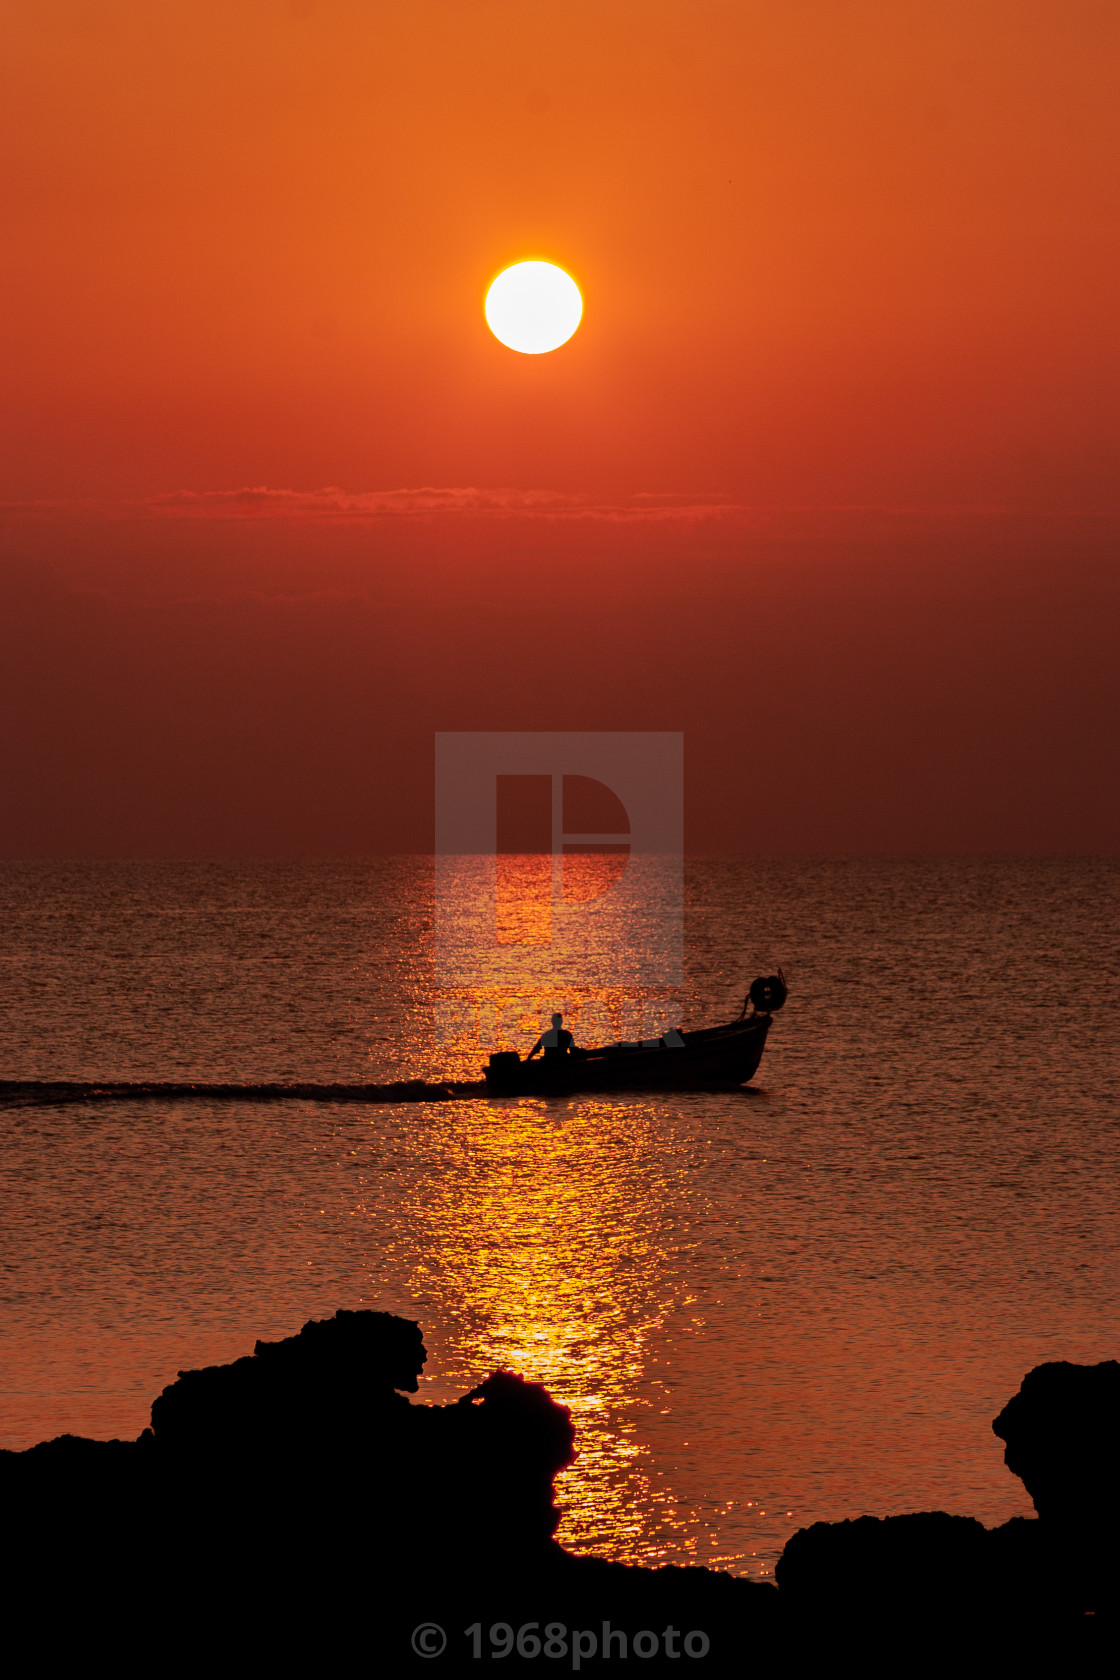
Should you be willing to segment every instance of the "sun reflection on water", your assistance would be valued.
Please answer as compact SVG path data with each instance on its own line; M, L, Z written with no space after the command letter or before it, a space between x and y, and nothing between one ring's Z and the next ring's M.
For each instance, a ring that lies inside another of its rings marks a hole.
M649 1105L605 1100L536 1102L511 1101L455 1106L454 1123L445 1128L445 1169L430 1173L427 1194L412 1212L410 1243L412 1296L435 1307L450 1336L440 1355L440 1368L471 1382L495 1368L511 1369L545 1385L556 1400L572 1409L579 1457L556 1483L563 1520L557 1538L575 1550L606 1550L614 1557L648 1556L644 1507L667 1496L652 1484L638 1427L642 1410L653 1404L647 1370L650 1340L677 1302L672 1211L680 1196L679 1163L666 1153Z

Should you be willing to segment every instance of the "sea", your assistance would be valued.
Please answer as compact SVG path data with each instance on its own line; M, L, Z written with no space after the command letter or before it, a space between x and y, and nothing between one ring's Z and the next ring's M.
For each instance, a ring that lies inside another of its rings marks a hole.
M341 1308L383 1309L420 1322L428 1355L417 1403L447 1402L501 1367L543 1384L574 1416L579 1456L557 1480L561 1540L574 1551L645 1564L700 1563L767 1579L791 1533L815 1521L939 1509L998 1523L1031 1509L990 1422L1036 1364L1120 1358L1119 864L1113 857L693 859L686 868L685 981L669 1003L685 1027L736 1015L752 977L783 969L790 990L753 1083L740 1092L399 1103L98 1100L47 1106L19 1096L0 1110L0 1445L17 1449L63 1433L135 1438L155 1396L183 1370L234 1359ZM540 1026L528 1004L482 1010L454 1032L432 952L434 866L425 858L327 862L32 862L0 864L0 1080L378 1081L476 1077L488 1048L529 1047Z

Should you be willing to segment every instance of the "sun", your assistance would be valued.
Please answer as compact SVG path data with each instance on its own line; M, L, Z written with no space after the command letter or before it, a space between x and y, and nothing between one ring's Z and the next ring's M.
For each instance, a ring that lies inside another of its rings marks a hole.
M504 345L522 354L535 355L555 350L570 339L579 325L583 310L583 301L577 285L564 270L552 263L541 261L523 261L506 268L493 282L486 295L485 314L490 329Z

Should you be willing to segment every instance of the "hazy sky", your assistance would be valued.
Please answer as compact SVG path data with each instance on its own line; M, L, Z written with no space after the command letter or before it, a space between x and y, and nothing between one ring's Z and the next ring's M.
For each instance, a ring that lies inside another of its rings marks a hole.
M0 849L12 855L348 852L429 845L434 729L684 729L690 846L750 850L1114 850L1117 836L1118 241L1116 198L1120 13L1113 0L734 0L291 0L9 0L3 14L4 385L0 473ZM555 355L521 358L488 334L481 301L494 273L523 256L561 262L585 292L584 325Z

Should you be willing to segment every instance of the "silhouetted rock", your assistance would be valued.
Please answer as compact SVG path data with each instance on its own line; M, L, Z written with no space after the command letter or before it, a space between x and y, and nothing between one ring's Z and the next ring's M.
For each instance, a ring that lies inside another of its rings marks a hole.
M784 1600L791 1609L810 1606L831 1616L846 1615L849 1606L862 1606L871 1595L893 1615L911 1616L937 1605L947 1614L971 1615L986 1595L987 1531L976 1519L939 1512L924 1512L881 1518L867 1516L832 1524L819 1522L797 1532L786 1545L775 1573Z
M1120 1490L1120 1364L1112 1360L1088 1367L1057 1361L1034 1368L1024 1379L1019 1391L995 1419L992 1430L1005 1442L1005 1464L1023 1481L1041 1519L1062 1524L1094 1527L1114 1524Z
M1005 1464L1023 1481L1035 1507L1048 1560L1063 1593L1082 1610L1115 1617L1120 1600L1120 1364L1110 1360L1090 1367L1055 1361L1035 1368L1025 1377L1018 1393L995 1419L992 1430L1005 1442Z
M396 1390L415 1392L426 1355L418 1325L385 1313L340 1311L329 1321L309 1321L297 1335L275 1343L257 1341L253 1355L226 1365L185 1372L152 1403L152 1433L164 1452L197 1457L217 1452L244 1460L262 1460L282 1450L329 1450L331 1444L369 1426L371 1414L408 1404Z
M1034 1369L992 1427L1008 1443L1004 1461L1025 1482L1039 1514L1037 1519L1016 1518L991 1531L972 1518L932 1512L814 1524L790 1539L775 1570L790 1645L808 1667L821 1663L838 1636L860 1652L865 1670L896 1673L903 1658L907 1672L987 1673L1006 1665L1089 1663L1109 1650L1115 1631L1120 1427L1120 1366L1113 1362L1093 1367L1053 1364Z
M571 1416L539 1385L499 1371L452 1405L410 1403L426 1358L418 1325L383 1313L341 1312L227 1365L185 1372L153 1402L151 1427L134 1443L64 1437L0 1457L1 1569L8 1647L34 1640L49 1669L110 1664L115 1674L387 1672L478 1673L479 1660L533 1661L537 1644L557 1673L638 1658L642 1672L689 1672L689 1657L717 1675L780 1670L812 1677L840 1666L878 1675L979 1675L1048 1667L1073 1675L1104 1659L1114 1629L1120 1366L1045 1365L1032 1372L993 1425L1040 1513L990 1531L972 1518L931 1512L812 1525L791 1538L777 1568L780 1591L701 1568L646 1569L568 1555L557 1543L553 1477L576 1456ZM448 1643L440 1654L413 1645L413 1630L431 1624Z
M135 1442L91 1442L67 1436L20 1453L0 1453L0 1498L4 1513L3 1579L10 1587L9 1618L26 1633L49 1626L87 1662L99 1651L120 1671L151 1672L150 1650L160 1650L159 1672L274 1668L301 1672L358 1663L387 1673L425 1662L410 1642L418 1624L437 1623L449 1637L437 1671L478 1673L472 1642L497 1627L554 1629L553 1642L580 1637L579 1667L599 1666L606 1631L614 1661L623 1642L641 1636L643 1671L679 1661L686 1635L718 1665L740 1650L767 1651L777 1622L774 1590L701 1569L646 1570L570 1556L557 1545L553 1477L575 1457L571 1416L538 1385L499 1371L453 1405L410 1404L425 1357L418 1325L386 1314L341 1312L228 1365L184 1372L152 1404L152 1426Z

